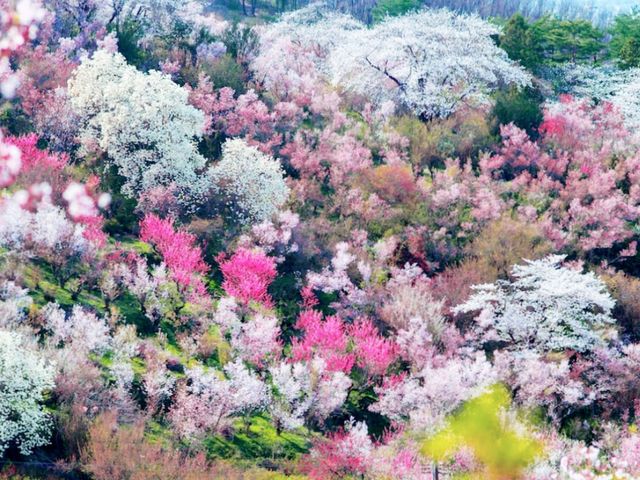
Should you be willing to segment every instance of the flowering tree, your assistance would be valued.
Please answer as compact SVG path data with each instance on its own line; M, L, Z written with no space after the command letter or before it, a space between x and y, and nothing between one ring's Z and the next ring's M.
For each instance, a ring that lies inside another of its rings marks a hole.
M200 439L209 432L218 432L228 426L230 417L234 415L240 415L265 407L268 401L268 393L265 384L240 361L228 364L225 368L225 372L229 378L221 378L217 372L205 372L201 369L195 369L189 372L190 384L179 391L175 405L170 412L170 418L182 437L192 440Z
M457 15L446 10L427 10L387 19L369 29L347 16L327 12L315 5L306 10L287 16L272 28L280 36L288 34L292 41L316 52L318 68L326 73L331 82L370 99L379 106L390 100L425 118L445 117L451 114L464 102L476 100L493 88L507 84L522 86L529 84L529 77L521 68L510 61L505 52L497 47L490 37L498 32L493 26L475 16ZM269 55L275 53L268 48Z
M344 372L330 369L322 358L316 357L310 361L304 361L289 363L283 362L275 365L269 369L272 390L271 401L269 410L277 430L292 430L307 424L322 424L330 415L339 410L346 401L349 390L352 386L352 382Z
M233 139L225 142L222 147L222 159L211 168L209 172L210 179L213 183L213 193L222 196L226 204L231 210L234 219L243 224L259 223L271 218L286 201L289 195L289 189L286 184L283 171L280 162L262 153L254 147L249 146L243 140Z
M370 319L361 319L351 326L349 332L353 340L354 350L357 365L365 371L372 375L383 375L395 360L397 356L398 347L393 341L385 338L381 335Z
M171 219L162 219L153 214L149 214L140 222L140 240L153 244L158 250L176 282L184 286L194 286L201 294L204 290L204 285L199 276L207 273L209 268L203 260L201 248L196 245L196 236L183 230L175 230Z
M21 137L6 137L5 140L8 144L14 145L20 149L21 153L22 164L21 173L25 173L35 168L42 167L57 170L61 170L68 162L68 154L62 154L52 153L39 149L37 145L39 139L36 134L29 134Z
M220 269L224 277L223 286L227 294L245 303L252 301L271 305L271 298L266 290L276 277L276 268L274 260L261 250L250 250L241 248L226 260L221 256Z
M132 196L160 185L169 185L173 183L182 191L182 199L185 203L203 193L204 186L197 173L205 166L205 159L198 153L194 140L202 134L204 123L204 115L187 103L187 92L164 75L155 71L145 74L128 65L121 55L100 50L77 68L73 77L69 82L70 101L82 120L82 136L85 149L97 147L108 155L108 160L113 163L126 180L122 190L126 194Z
M503 140L495 154L480 158L481 182L490 186L492 192L500 191L519 196L518 214L528 221L539 221L541 230L557 249L571 248L584 255L608 249L623 257L634 257L636 245L634 224L640 216L638 189L634 186L637 176L637 158L634 147L637 143L630 131L625 128L622 115L609 101L597 105L565 95L559 101L548 104L544 113L544 119L539 129L542 137L534 143L526 133L513 125L506 125L501 128ZM498 181L491 184L486 177ZM628 183L630 188L620 187Z
M99 318L94 314L87 311L78 305L74 306L70 315L66 315L59 305L51 303L43 307L41 314L44 321L44 327L49 334L48 338L52 345L57 346L64 344L72 344L74 348L86 352L104 353L111 346L111 340L109 328L104 320Z
M363 475L367 472L371 461L374 445L369 436L367 425L361 422L352 421L346 424L345 428L315 443L311 454L306 459L305 469L312 479L322 479L343 478L347 476Z
M278 318L270 313L265 314L248 309L240 309L235 297L223 297L218 303L214 321L220 328L223 334L229 338L229 342L235 353L244 360L258 366L264 366L270 359L278 359L282 350L281 333Z
M54 387L54 368L47 363L41 355L32 349L20 334L0 329L0 455L2 455L10 445L15 444L23 455L29 455L34 447L47 444L49 431L51 426L49 417L41 404L44 399L44 393Z
M640 119L637 112L637 91L640 85L640 68L619 69L610 65L595 66L587 65L572 65L564 69L564 81L569 92L575 95L590 100L611 102L624 114L626 126L630 129L636 129L640 124Z
M553 255L541 260L529 261L524 265L514 266L512 272L515 281L499 281L493 284L476 286L476 292L465 303L454 308L454 312L479 312L476 320L480 328L485 331L485 339L506 341L514 349L533 349L543 352L571 349L581 352L588 351L603 344L602 331L615 321L610 314L615 303L607 291L604 283L591 272L585 273L559 265L565 257Z
M32 299L28 294L28 290L20 288L14 282L6 281L0 282L0 328L13 329L17 328L23 321L26 315L26 310L32 303Z
M84 236L85 227L71 221L62 209L45 201L37 205L34 212L24 209L21 200L26 199L21 195L17 194L0 202L0 245L11 249L11 254L27 258L32 257L38 257L47 261L53 266L54 274L62 285L69 277L80 260L86 255L88 259L94 250L93 246ZM44 190L50 192L48 184ZM23 191L28 197L27 192Z
M394 420L409 420L408 427L415 431L432 432L439 428L446 417L465 401L482 392L497 380L497 373L481 351L470 357L461 355L443 362L427 366L413 376L404 374L390 377L380 386L375 388L379 398L377 402L370 406L370 410L378 412Z

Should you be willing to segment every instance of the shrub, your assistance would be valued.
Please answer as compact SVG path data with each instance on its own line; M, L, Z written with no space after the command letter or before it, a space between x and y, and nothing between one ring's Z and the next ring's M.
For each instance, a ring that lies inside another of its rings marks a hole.
M552 246L536 225L504 216L500 219L490 223L471 244L468 248L468 253L476 259L476 268L485 282L492 282L500 278L504 279L508 278L511 272L512 265L520 263L524 259L537 260L552 252Z
M614 316L627 334L631 335L632 339L637 342L640 338L640 279L633 277L622 272L616 272L615 274L603 274L603 280L607 285L616 301L616 306L614 310Z
M218 471L209 464L203 453L193 457L184 455L170 446L158 442L153 443L145 438L145 423L140 419L131 425L119 426L115 412L100 415L90 427L88 445L82 456L83 470L97 480L129 479L134 480L154 480L160 478L168 480L197 480L225 478L234 478L226 475L229 471L225 469Z
M500 91L495 95L495 103L492 113L497 121L497 126L512 123L521 129L526 130L529 135L535 137L537 130L543 119L542 105L544 98L540 91L534 87L530 87L519 89L513 87L506 90Z
M226 54L212 63L204 65L203 70L208 76L213 84L217 88L228 87L232 89L239 95L245 92L245 88L244 77L245 73L243 69L231 55Z
M415 172L419 173L426 167L443 167L445 159L458 157L463 159L473 157L479 152L488 148L493 144L493 139L490 126L487 122L486 114L481 111L468 108L464 108L445 119L433 120L427 124L414 117L410 116L400 117L394 121L394 129L409 141L409 155Z

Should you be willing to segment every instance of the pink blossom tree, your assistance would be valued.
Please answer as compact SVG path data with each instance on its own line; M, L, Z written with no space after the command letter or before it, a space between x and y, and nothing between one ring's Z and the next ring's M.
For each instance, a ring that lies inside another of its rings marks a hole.
M241 248L228 258L224 256L219 256L220 268L224 278L222 285L228 295L232 296L244 303L257 302L269 306L273 303L268 291L268 287L276 277L276 270L275 261L261 250L252 250Z
M202 294L206 291L201 275L207 274L209 268L202 258L202 251L196 242L196 237L182 229L175 230L172 219L163 219L153 214L149 214L140 222L140 239L154 245L162 257L176 282L185 287L193 287L197 293Z

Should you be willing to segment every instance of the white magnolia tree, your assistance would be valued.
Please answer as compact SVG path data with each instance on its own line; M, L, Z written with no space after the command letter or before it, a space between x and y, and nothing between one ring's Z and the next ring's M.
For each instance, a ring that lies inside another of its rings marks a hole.
M44 393L54 387L54 368L46 362L44 358L25 343L24 338L18 333L0 329L0 459L11 444L15 444L23 455L29 455L35 447L47 444L51 425L50 419L43 407Z
M289 189L286 184L282 167L279 161L261 152L254 147L250 146L242 139L232 139L225 142L222 147L222 159L211 168L210 172L214 193L224 197L235 218L241 223L248 224L260 223L271 218L286 201L289 195Z
M447 10L424 10L399 17L391 17L370 28L348 16L329 12L316 4L292 14L283 16L280 22L262 31L261 52L254 63L268 85L269 74L265 68L265 56L275 65L280 62L280 57L291 54L279 46L280 53L273 47L277 38L287 36L305 51L314 53L317 67L334 85L366 97L379 107L390 101L403 106L424 118L446 117L456 110L463 102L482 101L490 91L502 85L528 85L530 76L519 66L509 60L507 54L496 46L491 36L498 33L497 28L476 16L456 14Z
M100 50L79 66L69 84L69 92L72 105L82 119L82 144L87 148L97 147L108 155L109 161L116 165L120 174L126 179L123 189L124 194L132 196L156 187L174 184L182 194L182 199L186 201L201 194L204 186L198 174L205 164L205 160L198 152L195 140L202 134L204 123L204 114L188 104L188 93L167 76L155 71L145 74L130 66L120 54L113 54Z
M588 351L603 343L603 332L615 321L611 315L615 302L607 291L603 282L591 272L585 273L561 266L564 256L553 255L541 260L529 261L525 264L514 266L512 272L515 281L499 281L474 287L476 292L465 303L454 308L455 313L479 312L476 320L481 328L485 330L487 339L505 341L518 350L532 349L541 352L558 351L570 349L580 352Z

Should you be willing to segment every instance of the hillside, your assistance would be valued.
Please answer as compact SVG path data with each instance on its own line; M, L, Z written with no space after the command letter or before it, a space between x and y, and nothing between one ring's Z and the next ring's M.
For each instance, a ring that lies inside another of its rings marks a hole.
M407 0L381 0L376 3L205 2L180 0L10 0L0 3L0 69L0 479L141 480L215 479L506 480L640 479L640 254L640 15L622 2L587 16L567 2L530 2L429 1L432 8Z

